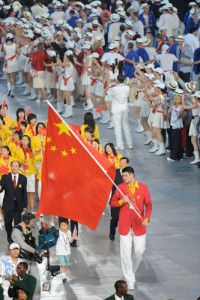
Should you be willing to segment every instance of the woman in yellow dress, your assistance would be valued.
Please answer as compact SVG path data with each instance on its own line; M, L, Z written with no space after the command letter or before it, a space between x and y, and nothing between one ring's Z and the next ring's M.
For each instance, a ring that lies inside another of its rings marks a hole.
M113 143L107 143L105 146L105 152L106 156L110 162L111 161L114 165L116 169L119 169L120 167L120 160L122 157L122 155L121 154L117 154L116 150Z
M18 108L16 112L16 118L15 122L14 120L12 124L12 128L18 128L18 125L25 121L25 110L22 108Z
M30 136L32 138L33 135L34 137L36 133L36 129L37 117L35 114L31 113L32 114L29 114L27 118L28 124L26 130L24 134Z
M83 140L87 141L86 140L84 133L84 129L87 127L88 127L92 128L93 132L93 135L94 139L99 139L99 134L98 127L95 123L95 121L93 117L93 114L91 112L87 112L86 114L85 112L84 119L84 123L81 127L80 129L81 135L83 139Z
M12 131L9 127L9 126L5 124L4 120L2 115L0 115L0 137L2 140L2 146L8 145L12 136Z
M98 139L93 139L92 144L92 148L96 149L100 154L104 154L102 150L102 146L100 140Z
M8 172L12 171L11 170L11 163L14 159L11 155L10 150L8 146L3 146L1 149L0 166L4 166L9 168ZM2 222L4 222L4 214L2 210L2 205L4 196L4 192L3 192L1 193L0 194L0 212L2 216ZM6 173L0 173L0 181L2 177L2 176Z
M31 140L29 136L25 135L23 135L22 140L22 144L20 148L16 150L15 155L15 159L20 162L21 166L21 174L22 174L27 177L27 186L28 200L30 211L33 212L34 208L34 202L35 182L36 166L35 161L31 147Z
M22 133L18 131L16 131L15 133L14 131L13 137L9 144L9 148L12 156L14 157L15 155L16 150L20 148L21 146Z
M8 106L9 105L5 104L4 109L2 105L0 105L0 113L3 117L5 123L10 129L12 126L12 118L7 115L8 110Z

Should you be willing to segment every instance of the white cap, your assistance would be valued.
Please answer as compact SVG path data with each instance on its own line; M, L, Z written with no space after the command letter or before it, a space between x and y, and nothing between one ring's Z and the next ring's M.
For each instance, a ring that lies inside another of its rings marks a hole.
M59 1L58 0L55 4L55 8L59 8L62 7L62 3Z
M155 76L155 75L151 73L152 74L146 73L144 75L151 80L156 77Z
M61 35L63 35L63 32L61 31L57 31L56 34L56 36Z
M190 7L195 6L198 4L195 2L189 2L188 6Z
M159 68L155 68L153 71L157 73L162 74L163 72L162 68L158 67Z
M98 20L93 20L92 23L92 25L96 26L100 25L99 24Z
M161 81L160 82L155 84L155 88L156 87L163 89L165 88L165 84Z
M116 3L117 4L122 5L124 3L120 0L117 0Z
M83 45L83 49L89 49L87 50L91 49L91 45L88 43L84 43Z
M197 11L193 6L190 10L190 15L192 16L196 14L197 12Z
M118 14L114 13L112 15L111 13L110 20L113 22L118 22L120 20L120 16Z
M18 249L20 249L20 246L16 243L11 243L9 246L9 250Z
M85 7L85 5L81 2L75 2L74 6L80 6L83 10Z
M114 42L113 42L109 44L108 49L112 50L113 49L117 48L117 44Z
M10 39L14 38L13 34L12 33L8 33L6 36L6 39Z
M154 64L147 64L146 67L148 69L154 69Z
M178 41L184 41L184 36L182 35L178 35L175 40Z
M65 53L65 55L69 56L74 54L73 53L71 50L67 50Z
M161 49L162 53L167 53L165 52L169 50L169 46L166 44L164 44Z
M142 9L145 7L150 6L146 3L144 3L139 7Z
M93 52L95 53L92 53L91 57L94 58L99 58L99 54L97 52Z
M75 20L75 23L79 22L83 23L83 21L80 17L79 19Z

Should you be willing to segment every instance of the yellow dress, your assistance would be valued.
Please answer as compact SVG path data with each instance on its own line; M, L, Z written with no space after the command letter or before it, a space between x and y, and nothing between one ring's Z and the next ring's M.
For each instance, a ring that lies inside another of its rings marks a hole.
M8 146L11 152L11 154L14 158L16 150L19 149L19 146L18 149L16 144L16 143L11 140Z
M28 169L26 169L26 167L21 166L21 174L25 176L27 175L31 175L36 174L36 166L35 162L34 157L30 157L30 155L26 158L23 150L21 146L20 148L16 150L15 155L15 159L21 163L22 164L28 165Z
M80 131L81 131L81 135L84 141L86 141L86 139L84 133L84 129L89 126L87 124L83 124L82 126L81 124ZM94 139L99 139L99 134L98 127L99 126L95 125L94 136L93 135Z
M9 126L7 127L12 127L12 122L13 124L12 118L6 115L4 118L5 120L5 125Z
M24 135L28 135L31 139L33 135L34 137L36 133L36 123L34 126L34 132L33 134L31 128L30 124L28 124L26 129L24 133Z
M120 160L122 157L122 155L121 154L117 154L117 156L111 157L112 156L108 155L108 160L112 162L115 166L116 169L119 169L120 167Z
M11 156L9 156L9 161L7 166L6 163L3 157L1 155L0 160L0 165L3 165L8 167L9 168L9 172L11 172L11 162L15 160L16 159ZM0 173L0 181L1 179L4 174L5 173Z
M0 129L0 136L2 140L2 146L8 145L12 136L12 130L9 129L8 125L2 125Z
M33 153L37 153L37 154L34 158L36 162L41 162L42 160L42 153L41 149L44 150L45 148L46 138L44 135L43 139L43 143L41 142L40 137L41 136L37 135L31 138L31 145L32 151Z

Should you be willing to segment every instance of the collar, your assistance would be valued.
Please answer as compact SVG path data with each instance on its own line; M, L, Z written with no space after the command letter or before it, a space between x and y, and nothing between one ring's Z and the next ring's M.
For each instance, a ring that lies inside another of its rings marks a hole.
M121 298L115 294L115 296L114 294L115 300L124 300L124 299L123 295L122 298Z
M139 190L139 186L137 181L136 179L133 187L129 184L128 183L129 188L138 188Z

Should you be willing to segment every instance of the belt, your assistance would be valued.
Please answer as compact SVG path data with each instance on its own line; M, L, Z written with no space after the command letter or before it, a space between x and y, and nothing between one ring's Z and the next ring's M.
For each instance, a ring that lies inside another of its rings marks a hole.
M156 110L156 112L164 114L163 115L163 121L166 121L166 116L165 116L163 111Z
M73 76L65 77L64 76L62 77L64 81L64 85L67 86L67 84L68 80Z
M163 73L166 72L173 72L173 70L167 70L163 71Z

